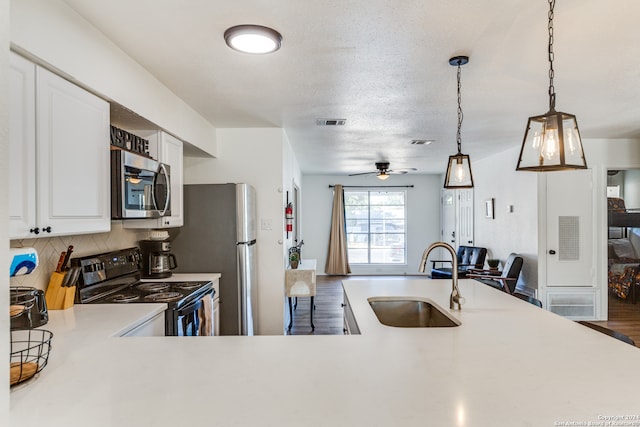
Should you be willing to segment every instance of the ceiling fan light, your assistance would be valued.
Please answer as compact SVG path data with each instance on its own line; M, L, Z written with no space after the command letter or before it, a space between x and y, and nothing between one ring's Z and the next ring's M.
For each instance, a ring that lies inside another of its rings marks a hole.
M384 172L380 172L377 174L377 178L381 180L385 180L389 178L390 175L383 171Z
M533 171L540 172L579 169L587 169L587 165L575 115L554 111L550 111L544 115L529 117L516 170L521 171Z
M448 165L446 170L444 188L456 189L457 188L474 188L473 179L471 169L470 159L468 155L459 153L449 157Z
M259 54L271 53L276 51L281 47L282 37L280 33L270 28L257 25L239 25L230 28L225 31L224 36L225 41L228 46L235 50L246 53Z

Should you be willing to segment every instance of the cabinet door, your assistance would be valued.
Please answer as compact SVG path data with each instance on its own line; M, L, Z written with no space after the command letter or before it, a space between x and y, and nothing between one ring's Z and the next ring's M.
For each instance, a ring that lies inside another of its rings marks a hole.
M37 215L39 227L51 235L79 234L110 231L109 137L109 104L98 97L46 70L38 67L36 71L37 77L37 154Z
M161 152L160 161L170 166L171 190L171 216L159 219L164 227L177 227L183 225L183 193L182 189L183 181L183 142L166 133L162 133L160 145Z
M9 235L11 239L29 237L34 237L29 231L36 227L36 206L35 133L35 64L14 53L10 53L10 132L9 155Z

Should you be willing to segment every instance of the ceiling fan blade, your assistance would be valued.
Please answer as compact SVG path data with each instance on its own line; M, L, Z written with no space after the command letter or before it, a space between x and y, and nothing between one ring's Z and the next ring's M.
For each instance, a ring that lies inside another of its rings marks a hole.
M415 171L418 169L414 168L401 168L403 169L388 170L387 173L390 174L406 174L410 171Z
M347 176L356 176L365 175L376 174L379 172L377 171L372 171L374 172L370 172L356 173L350 174Z

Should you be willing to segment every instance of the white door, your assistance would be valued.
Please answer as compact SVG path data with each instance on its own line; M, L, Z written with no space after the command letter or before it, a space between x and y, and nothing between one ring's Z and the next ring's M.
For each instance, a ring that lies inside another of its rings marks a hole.
M45 231L45 235L57 235L101 232L110 231L110 166L109 148L110 142L109 103L38 66L36 71L37 79L36 91L37 143L37 213L39 226Z
M458 219L457 224L458 232L458 236L457 240L459 245L466 246L473 246L474 242L474 204L473 189L459 189L458 192Z
M594 282L593 225L594 210L593 206L592 170L579 170L577 171L555 172L546 174L546 221L547 225L546 266L546 285L551 287L584 286L593 286Z
M450 244L455 248L457 248L456 228L456 214L457 210L456 195L456 190L450 189L443 189L441 198L442 210L442 216L441 239L442 241Z

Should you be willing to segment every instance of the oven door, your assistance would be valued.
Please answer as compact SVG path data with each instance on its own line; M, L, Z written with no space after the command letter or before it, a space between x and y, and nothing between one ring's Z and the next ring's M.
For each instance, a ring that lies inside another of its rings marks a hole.
M214 330L213 301L212 299L213 289L206 292L201 298L183 307L179 308L168 309L166 317L166 336L214 336Z

